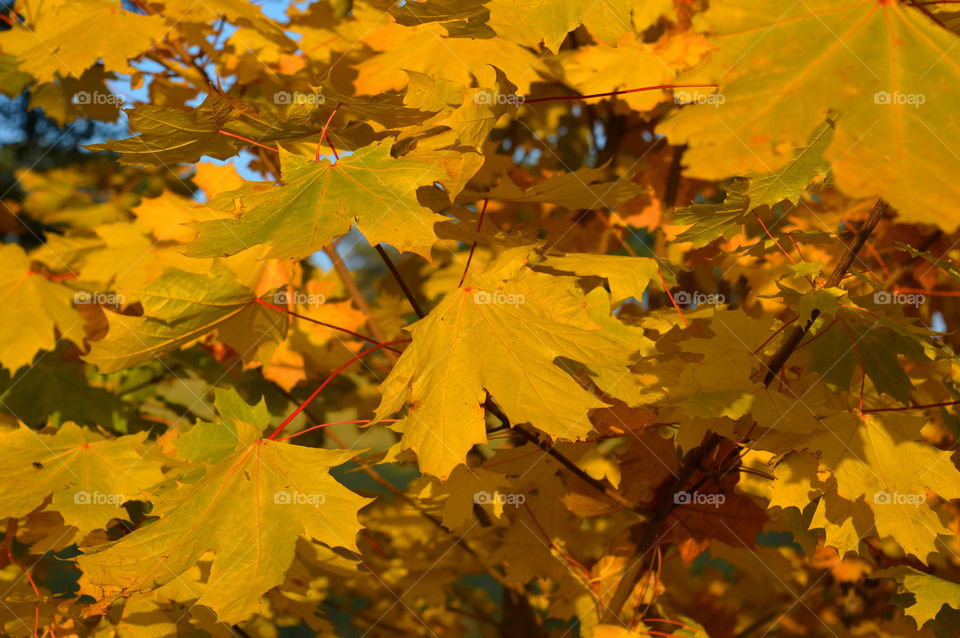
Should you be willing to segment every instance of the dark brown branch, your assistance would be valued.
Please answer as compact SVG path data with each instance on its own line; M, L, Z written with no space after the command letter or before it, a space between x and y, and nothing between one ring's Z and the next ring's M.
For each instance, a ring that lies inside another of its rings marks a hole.
M945 29L949 30L949 27L924 5L931 4L924 2L920 2L916 0L909 0L909 4L917 9L938 25Z
M512 429L563 465L567 469L590 486L604 495L616 504L626 509L641 512L645 511L624 497L609 485L592 477L568 458L547 443L543 441L534 433L519 425L513 425ZM508 427L510 423L506 416L489 398L484 406Z
M676 204L681 177L682 167L682 157L687 146L678 146L674 148L666 183L662 205L663 210L671 210Z
M424 318L425 314L419 305L416 299L387 253L379 243L374 247L387 266L391 273L403 292L414 311L420 318Z
M879 222L886 212L888 207L884 200L878 200L865 223L860 228L856 235L852 244L838 262L832 273L824 285L825 288L834 288L839 286L856 257ZM764 386L769 386L808 332L821 313L817 308L811 312L810 318L803 327L796 326L792 332L769 361L767 365L767 372L764 379Z
M662 493L660 502L649 520L633 555L629 560L614 595L601 616L601 624L622 624L620 612L643 573L644 557L659 544L664 523L676 505L670 493L676 493L683 489L692 476L701 466L703 462L721 442L721 436L711 432L701 445L687 453L682 466L672 485L670 492Z
M378 342L384 342L388 341L384 332L374 318L372 310L346 264L342 261L336 251L335 243L329 247L324 248L323 252L331 261L340 279L357 308L367 317L367 325ZM386 354L394 363L398 360L396 354L388 350Z

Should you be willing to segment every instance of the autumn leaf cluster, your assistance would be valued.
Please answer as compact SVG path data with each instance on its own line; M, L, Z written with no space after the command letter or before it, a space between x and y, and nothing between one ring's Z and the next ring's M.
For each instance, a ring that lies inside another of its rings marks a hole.
M960 635L959 348L960 298L960 4L908 0L421 0L322 0L257 4L244 0L16 0L0 13L0 91L34 120L41 116L64 135L84 124L96 132L75 152L46 157L59 143L30 135L0 152L11 185L0 196L0 634L12 636L484 636L564 638Z

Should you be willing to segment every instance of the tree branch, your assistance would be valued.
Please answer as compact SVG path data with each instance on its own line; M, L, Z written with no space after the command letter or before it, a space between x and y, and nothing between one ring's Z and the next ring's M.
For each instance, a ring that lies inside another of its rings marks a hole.
M393 277L396 281L413 309L420 319L424 318L425 314L419 305L416 299L387 253L379 243L374 247L389 269Z
M868 218L858 231L851 246L838 262L832 273L824 285L825 288L835 288L840 284L857 255L889 207L883 200L877 200ZM814 309L811 313L811 317L803 327L797 325L792 332L769 361L767 365L767 371L763 383L765 387L769 386L810 329L820 314L819 309Z
M644 510L624 497L609 485L592 477L568 458L558 451L552 446L540 440L536 434L519 425L511 425L508 418L492 401L489 396L484 407L497 417L506 427L510 427L526 439L559 462L579 478L596 490L600 492L616 504L629 510L645 513Z
M680 471L674 480L670 491L661 495L661 500L647 524L635 551L622 575L619 585L601 617L601 624L622 624L619 614L643 573L643 558L659 544L662 528L667 518L676 506L673 498L665 498L683 489L695 471L701 467L703 460L707 458L722 440L720 436L711 432L701 445L687 453Z

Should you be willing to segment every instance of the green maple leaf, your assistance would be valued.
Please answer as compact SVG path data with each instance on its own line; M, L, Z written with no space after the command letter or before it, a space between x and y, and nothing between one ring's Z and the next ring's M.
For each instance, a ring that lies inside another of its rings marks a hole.
M951 261L947 259L939 258L933 255L928 251L919 251L905 243L895 241L895 245L901 250L909 253L914 259L921 258L943 270L954 277L960 279L960 269Z
M788 163L780 170L766 174L749 174L737 180L727 188L723 202L718 204L694 204L678 211L673 215L676 223L693 225L677 236L677 241L691 241L694 248L701 247L720 237L727 238L740 231L745 215L751 211L764 206L772 207L784 200L796 204L813 181L825 178L829 170L829 163L823 159L823 154L833 137L833 121L827 121L811 138L806 145L798 149Z
M473 201L487 197L498 200L512 202L548 203L560 205L570 209L589 209L612 208L640 194L648 192L647 188L626 179L606 181L606 171L602 168L582 168L572 172L556 174L528 188L524 189L505 176L495 187L486 192L470 191L461 195L458 201Z
M218 463L223 461L234 453L238 439L237 422L247 423L261 430L267 427L270 417L265 401L261 400L258 404L252 405L247 404L234 389L224 389L218 388L213 391L215 396L214 405L221 420L215 423L201 422L178 436L175 445L180 456L191 461L204 461L210 463Z
M9 376L4 372L0 372L0 409L28 425L37 427L48 424L57 426L66 421L72 421L80 425L95 426L105 422L116 426L125 422L127 410L120 397L107 389L90 384L86 375L86 366L82 361L72 359L64 360L64 353L73 348L64 343L60 348L49 355L38 358L31 366L22 368L16 375Z
M96 529L105 528L111 519L128 517L122 503L131 500L145 500L145 490L162 480L161 459L149 457L145 444L146 432L107 440L103 435L67 422L53 435L39 433L23 426L17 429L0 434L0 474L18 489L8 489L0 493L0 517L21 518L42 505L47 497L52 496L51 508L60 513L66 524L77 528L77 536L82 537Z
M364 148L334 164L281 151L282 186L260 183L251 183L236 191L220 194L209 205L223 211L235 210L237 219L213 220L192 224L200 236L188 246L187 254L196 257L231 255L258 244L270 245L269 257L307 257L349 230L355 224L372 244L385 242L403 251L415 252L429 259L431 246L437 241L432 225L444 219L419 203L416 190L420 187L429 185L447 176L440 162L391 157L389 144L382 142Z
M200 480L156 501L153 513L161 517L114 543L87 549L77 560L83 572L81 590L100 601L92 609L100 611L119 598L145 593L172 581L196 564L208 552L215 553L208 582L196 602L213 608L221 622L232 623L244 620L260 609L259 598L271 588L281 584L294 556L297 538L304 537L356 551L356 535L361 529L356 512L370 501L346 489L329 475L329 469L350 459L355 452L308 448L261 439L259 429L238 421L234 453L220 463L210 466Z
M462 461L473 444L486 442L483 407L485 392L489 393L513 423L530 423L554 437L577 440L593 429L587 417L588 411L605 405L555 362L559 356L594 368L626 373L633 352L643 347L640 336L623 338L604 329L586 310L589 303L572 278L554 277L529 270L525 265L528 247L506 251L485 273L472 279L469 286L450 293L426 317L409 328L414 339L382 386L383 398L376 414L381 419L409 405L406 417L396 426L403 431L403 444L417 453L422 471L444 478Z
M941 176L960 170L960 158L953 149L960 147L960 134L952 105L960 99L960 49L957 35L945 30L908 3L862 0L839 6L834 0L751 2L744 0L713 1L700 21L701 30L708 32L717 48L706 65L688 79L718 82L723 105L700 105L678 109L659 129L675 144L690 145L684 156L689 176L714 180L752 172L768 173L783 167L829 111L839 113L835 136L823 154L830 163L838 187L852 197L883 197L906 221L936 224L952 231L960 222L960 216L945 214L960 197L960 185Z
M845 391L849 389L854 371L861 366L878 392L887 394L905 404L909 402L913 384L901 361L900 354L916 362L929 361L922 332L913 332L888 319L863 318L865 313L834 307L845 323L825 329L829 322L820 327L827 332L817 332L817 340L811 343L812 360L809 369L819 372L833 389Z
M237 282L234 273L218 261L208 274L197 274L169 268L156 280L134 292L144 308L143 317L108 313L109 331L104 339L94 342L85 360L96 365L102 373L114 372L149 360L202 338L214 331L218 331L220 339L245 357L255 357L260 347L282 340L286 327L285 315L255 303L256 297L249 289Z
M141 104L127 111L131 129L140 134L132 137L89 146L91 150L116 152L120 154L120 161L125 164L157 164L163 166L179 163L193 163L204 157L227 159L234 156L247 142L231 135L238 135L263 144L301 138L315 132L315 125L303 114L299 120L284 122L259 114L251 107L232 98L210 95L196 109Z

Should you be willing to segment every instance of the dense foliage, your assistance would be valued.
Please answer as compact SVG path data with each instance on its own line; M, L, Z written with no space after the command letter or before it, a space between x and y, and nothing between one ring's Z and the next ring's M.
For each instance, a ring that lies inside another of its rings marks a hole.
M631 636L960 636L960 473L953 453L960 434L958 340L960 281L960 3L906 0L327 0L255 3L235 0L15 0L0 16L0 90L6 97L0 221L0 634L12 636L470 636L624 638Z

